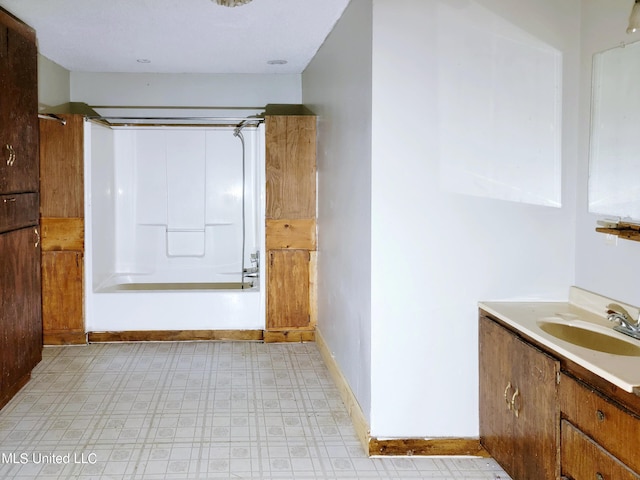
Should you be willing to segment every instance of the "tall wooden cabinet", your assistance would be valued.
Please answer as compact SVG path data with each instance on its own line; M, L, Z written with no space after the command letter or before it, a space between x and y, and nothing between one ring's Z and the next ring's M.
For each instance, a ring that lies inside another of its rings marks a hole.
M39 213L39 194L37 66L36 32L0 8L0 371L0 407L4 406L17 391L28 381L32 369L41 359L42 351L40 248Z
M266 112L266 257L267 312L265 341L294 341L313 339L316 307L315 294L316 236L316 117L302 105L268 105Z
M40 144L42 249L43 330L45 344L86 344L86 336L84 324L84 172L83 168L84 117L80 114L57 114L56 117L64 121L40 119Z

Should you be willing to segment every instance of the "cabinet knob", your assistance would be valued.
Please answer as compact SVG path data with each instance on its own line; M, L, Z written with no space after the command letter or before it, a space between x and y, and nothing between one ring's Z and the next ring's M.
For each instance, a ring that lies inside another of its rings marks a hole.
M595 476L596 480L605 480L604 474L603 476L601 473L597 472Z
M602 422L604 421L606 417L604 413L600 410L597 410L596 414L598 421ZM599 473L598 475L600 475Z

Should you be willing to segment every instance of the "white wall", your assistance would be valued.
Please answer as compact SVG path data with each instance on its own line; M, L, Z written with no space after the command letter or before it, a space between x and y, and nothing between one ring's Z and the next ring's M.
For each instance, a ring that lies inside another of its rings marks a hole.
M93 106L198 106L261 107L270 103L301 103L301 84L300 75L287 74L277 75L221 74L136 74L71 72L71 99L75 102L83 102Z
M69 102L70 100L70 72L54 62L39 54L38 57L38 90L39 110L42 110Z
M367 418L370 416L371 354L371 247L370 243L371 217L371 24L372 4L370 0L352 0L334 29L303 74L303 101L319 118L318 143L318 209L319 243L318 278L318 327L341 368Z
M437 55L437 0L373 0L372 227L372 397L371 434L380 437L442 437L477 436L478 427L477 301L487 299L566 299L573 280L574 257L575 195L578 97L576 86L579 81L579 1L480 0L476 2L439 1L459 9L478 6L560 51L563 55L562 160L562 208L551 208L450 193L441 188L438 177L439 163L439 132L437 76L441 63Z
M580 138L579 151L580 165L578 177L577 218L577 233L576 284L585 289L635 305L640 305L640 290L638 286L637 277L640 270L640 242L621 240L609 244L606 235L595 232L596 222L599 216L588 213L587 193L588 173L592 54L618 46L623 42L631 42L640 40L640 33L629 35L625 32L632 2L624 0L609 0L605 2L598 0L583 0L582 27L582 66L579 128Z
M566 299L573 280L577 154L577 132L579 65L579 1L482 0L473 4L558 50L562 55L563 84L562 105L562 207L552 208L471 196L444 190L439 183L439 131L437 77L443 63L437 54L437 0L373 0L372 31L367 26L370 2L353 0L339 23L303 76L303 99L320 115L319 158L320 205L319 210L319 325L370 421L372 437L461 437L478 435L477 301L487 299ZM467 8L472 2L442 1L452 7ZM367 363L366 341L371 338L371 365ZM370 371L370 392L368 397L366 372ZM372 35L371 64L369 68L369 39Z

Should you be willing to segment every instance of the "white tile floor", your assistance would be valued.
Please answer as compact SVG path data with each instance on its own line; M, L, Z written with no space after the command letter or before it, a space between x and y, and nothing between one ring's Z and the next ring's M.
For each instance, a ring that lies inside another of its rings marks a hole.
M484 480L509 478L492 459L395 457L370 459L364 455L344 406L317 349L316 344L198 343L103 344L78 347L46 347L43 360L36 368L28 385L0 412L0 479L146 479L150 480L207 479L451 479Z

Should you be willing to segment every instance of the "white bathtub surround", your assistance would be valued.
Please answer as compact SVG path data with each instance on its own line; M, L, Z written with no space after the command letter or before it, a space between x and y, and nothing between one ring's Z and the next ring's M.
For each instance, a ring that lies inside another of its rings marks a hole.
M87 121L85 131L86 216L87 220L86 321L87 331L264 329L264 290L260 276L246 278L242 269L254 266L251 255L264 250L264 131L262 127L248 126L243 131L246 146L244 172L242 145L231 126L112 127ZM241 286L244 279L245 289L220 289L220 285ZM183 284L197 284L198 288L184 290ZM148 289L151 284L162 284L159 290Z

